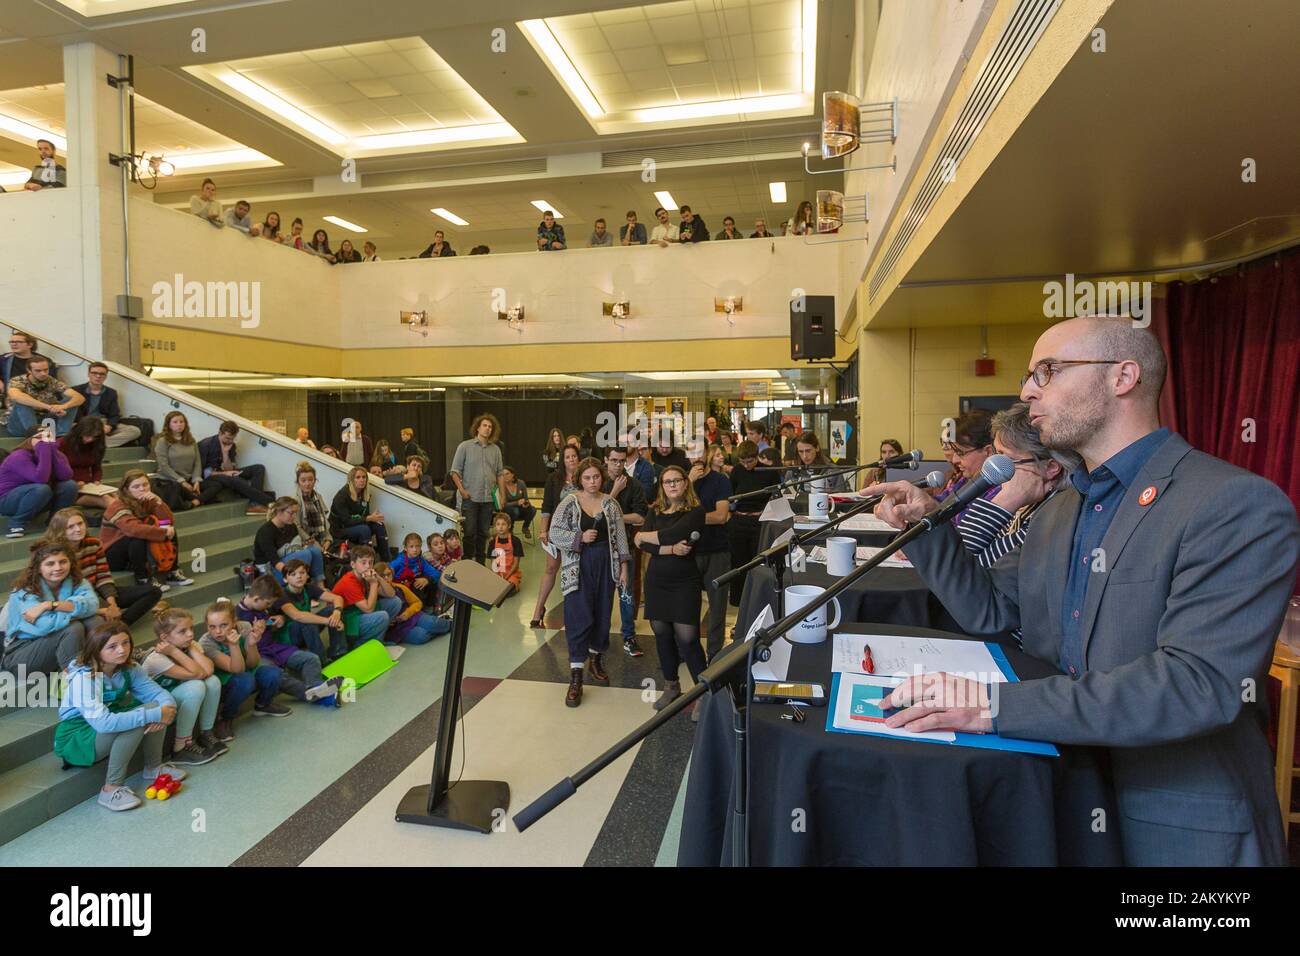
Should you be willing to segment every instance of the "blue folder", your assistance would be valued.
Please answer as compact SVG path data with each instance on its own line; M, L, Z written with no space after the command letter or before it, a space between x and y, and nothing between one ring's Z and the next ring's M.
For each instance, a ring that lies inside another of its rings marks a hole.
M955 740L951 742L920 737L916 737L916 742L946 745L953 745L1028 753L1049 756L1059 756L1059 752L1053 744L1039 741L1005 738L995 734L974 734L955 732ZM828 732L838 733L865 734L896 740L906 739L865 729L859 730L849 730L833 726L835 705L838 696L841 674L835 672L832 682L825 728ZM985 643L997 665L1009 682L1015 682L1019 680L999 644Z

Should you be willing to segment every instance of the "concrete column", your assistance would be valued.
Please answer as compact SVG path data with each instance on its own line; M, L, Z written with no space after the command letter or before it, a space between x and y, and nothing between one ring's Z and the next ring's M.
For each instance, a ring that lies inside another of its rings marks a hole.
M467 436L466 431L467 423L465 419L465 389L448 387L444 394L445 426L445 450L447 467L450 468L457 447Z
M80 270L81 304L78 336L69 335L67 329L58 330L70 346L93 358L105 358L138 365L137 331L117 315L116 296L126 292L126 244L123 232L123 184L121 170L110 163L108 155L128 152L129 140L124 145L122 112L118 90L109 85L106 77L123 73L117 55L93 43L85 42L64 46L65 115L67 146L68 189L76 195L80 230Z

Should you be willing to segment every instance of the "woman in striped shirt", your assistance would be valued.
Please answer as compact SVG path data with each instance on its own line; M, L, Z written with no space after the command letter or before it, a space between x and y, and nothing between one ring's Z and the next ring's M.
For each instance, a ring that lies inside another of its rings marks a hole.
M44 542L63 546L76 558L83 578L91 584L100 601L99 615L108 620L120 619L129 627L151 610L162 597L162 590L151 584L118 586L114 581L105 552L97 538L89 535L86 520L79 508L69 507L57 511L49 521Z
M1011 458L1016 469L1011 480L1002 484L990 499L978 498L971 503L957 527L967 551L971 552L982 567L989 567L1001 557L1018 549L1024 541L1033 517L1037 510L1063 486L1069 475L1082 461L1073 451L1048 450L1043 444L1037 429L1030 424L1028 404L1017 403L993 416L991 427L995 451Z

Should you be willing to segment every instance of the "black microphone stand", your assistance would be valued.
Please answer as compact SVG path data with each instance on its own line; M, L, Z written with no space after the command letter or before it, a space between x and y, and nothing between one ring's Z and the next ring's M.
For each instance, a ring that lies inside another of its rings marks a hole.
M810 613L827 604L912 540L953 516L954 510L943 508L902 532L862 565L838 581L810 603L741 641L733 642L700 674L694 686L590 763L540 796L512 818L521 833L575 793L580 786L665 723L708 692L713 693L728 688L735 694L737 686L751 686L749 678L755 659L768 660L771 643L792 629ZM735 756L733 763L733 790L732 865L749 866L748 787L749 706L737 707Z

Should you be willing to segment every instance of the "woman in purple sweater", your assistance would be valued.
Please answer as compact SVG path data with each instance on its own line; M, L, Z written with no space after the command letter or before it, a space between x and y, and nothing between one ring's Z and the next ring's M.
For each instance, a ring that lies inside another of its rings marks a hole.
M79 493L68 459L57 448L53 435L42 429L14 449L0 464L0 514L8 519L7 538L23 537L27 524L42 511L54 512L71 505Z

